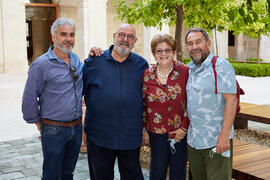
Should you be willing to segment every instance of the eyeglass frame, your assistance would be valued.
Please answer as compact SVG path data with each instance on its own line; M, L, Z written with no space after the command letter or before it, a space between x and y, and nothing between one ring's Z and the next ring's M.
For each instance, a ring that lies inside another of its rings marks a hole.
M126 38L127 36L127 40L132 41L136 39L136 36L135 35L131 33L127 34L123 32L116 32L117 36L118 37L122 40Z
M167 48L165 49L157 49L153 52L156 54L161 55L164 53L166 54L170 54L174 51L173 50L172 48Z

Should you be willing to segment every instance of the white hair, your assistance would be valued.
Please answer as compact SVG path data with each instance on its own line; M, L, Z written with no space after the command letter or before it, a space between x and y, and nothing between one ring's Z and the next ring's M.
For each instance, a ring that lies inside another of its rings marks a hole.
M60 25L69 25L73 28L74 32L76 29L75 25L72 19L64 18L58 18L58 20L57 18L53 24L52 23L51 30L51 34L54 35L55 35L55 33Z

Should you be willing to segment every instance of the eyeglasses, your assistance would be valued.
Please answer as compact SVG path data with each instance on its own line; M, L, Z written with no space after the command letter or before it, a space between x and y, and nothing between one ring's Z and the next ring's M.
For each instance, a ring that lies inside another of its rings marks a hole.
M70 67L71 72L72 72L74 82L75 80L76 82L79 76L77 75L79 74L74 73L77 71L76 67Z
M159 49L155 50L155 53L159 55L162 55L164 51L166 53L164 54L169 54L173 51L172 50L171 48L167 48L163 50L161 49Z
M119 32L118 35L118 36L122 41L126 36L127 38L127 39L132 41L133 39L134 41L135 37L133 34L127 34L123 32Z

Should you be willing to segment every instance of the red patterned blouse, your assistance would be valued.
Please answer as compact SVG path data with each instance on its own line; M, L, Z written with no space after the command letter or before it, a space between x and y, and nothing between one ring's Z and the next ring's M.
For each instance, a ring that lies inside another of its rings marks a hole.
M144 71L143 78L143 90L144 104L143 121L143 125L146 129L152 133L161 134L167 133L175 130L179 128L183 128L187 131L189 124L189 120L187 115L186 100L186 85L188 78L188 74L189 68L181 63L174 61L173 68L172 72L169 74L166 86L164 87L160 82L156 74L157 66L153 65L149 68Z

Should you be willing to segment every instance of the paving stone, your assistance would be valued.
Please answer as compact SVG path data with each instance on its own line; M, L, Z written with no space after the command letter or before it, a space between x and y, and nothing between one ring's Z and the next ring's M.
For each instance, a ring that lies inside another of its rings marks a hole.
M0 149L7 148L7 147L11 147L11 145L5 142L1 142L3 143L0 143Z
M88 164L87 166L79 165L81 166L76 166L75 171L75 173L81 173L82 172L89 171Z
M22 148L25 144L26 143L28 142L23 139L18 139L16 140L9 141L10 145L15 146L19 146L20 144Z
M18 178L15 180L40 180L41 178L41 176L30 176L28 177Z
M21 165L17 166L13 166L5 168L4 168L0 171L4 174L13 173L14 172L18 172L26 168L25 166L19 166Z
M35 158L35 157L32 153L31 155L27 154L29 155L19 155L13 158L17 160L22 160L31 158Z
M149 180L149 173L147 174L142 175L144 176L144 180Z
M26 144L25 147L30 147L40 149L42 149L41 144L40 142L32 142L34 143Z
M21 172L26 176L24 177L34 176L38 176L39 174L39 172L33 169L23 169Z
M12 162L12 158L1 158L0 156L0 162L3 163L7 163Z
M19 155L17 152L12 152L14 153L4 153L0 155L1 158L10 158L15 157Z
M10 180L19 178L23 178L25 176L20 172L14 172L12 173L4 174L0 175L0 180Z
M83 180L90 179L89 176L89 172L87 171L83 171L85 172L82 172L74 174L74 180Z
M42 161L39 162L30 164L26 164L26 168L40 169L41 169L42 165Z
M9 149L5 148L1 150L0 151L0 158L2 154L6 154L15 153L18 151L15 149Z
M17 163L22 165L31 164L40 163L33 158L29 158L27 159L15 160L9 164L11 164L11 166L16 166Z
M31 155L35 154L40 153L41 149L33 148L30 147L22 149L19 153L20 155L24 155L33 154Z
M33 158L38 162L43 162L43 158L42 154L38 154L40 155Z
M0 171L3 169L11 167L10 166L10 164L8 163L2 163L1 161L0 166Z

